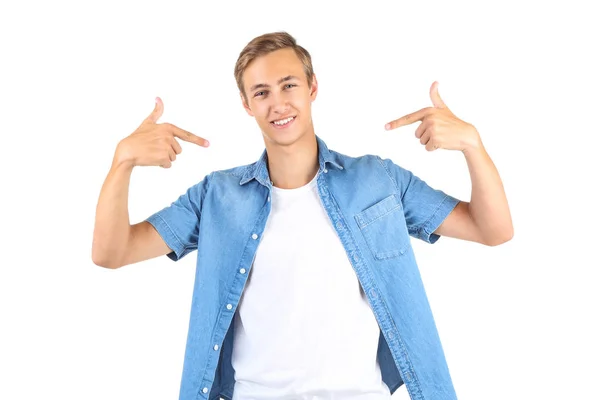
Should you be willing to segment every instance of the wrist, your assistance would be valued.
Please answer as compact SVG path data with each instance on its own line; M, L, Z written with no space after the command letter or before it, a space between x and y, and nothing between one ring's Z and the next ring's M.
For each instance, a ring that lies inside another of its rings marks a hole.
M130 156L128 152L119 144L115 153L112 164L113 168L119 168L132 169L135 165L134 159Z
M476 153L481 153L485 151L484 147L479 134L476 128L471 125L471 131L470 133L465 141L462 151L465 155Z

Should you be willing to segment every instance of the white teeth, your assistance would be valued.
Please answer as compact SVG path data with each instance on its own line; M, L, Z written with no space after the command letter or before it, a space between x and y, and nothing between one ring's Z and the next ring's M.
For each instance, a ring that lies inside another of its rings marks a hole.
M291 121L295 117L291 117L283 120L275 121L274 120L274 124L279 125L284 125Z

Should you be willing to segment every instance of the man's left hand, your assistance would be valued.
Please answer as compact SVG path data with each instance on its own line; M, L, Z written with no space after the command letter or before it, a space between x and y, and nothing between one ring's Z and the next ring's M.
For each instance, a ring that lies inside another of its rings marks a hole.
M402 117L386 124L385 129L389 130L421 121L421 123L415 131L415 136L420 139L421 144L425 145L426 150L431 151L441 148L451 150L459 150L463 151L473 148L480 147L481 143L480 137L478 132L474 126L460 119L453 114L442 100L438 92L438 82L435 80L430 89L430 97L434 107L428 107Z

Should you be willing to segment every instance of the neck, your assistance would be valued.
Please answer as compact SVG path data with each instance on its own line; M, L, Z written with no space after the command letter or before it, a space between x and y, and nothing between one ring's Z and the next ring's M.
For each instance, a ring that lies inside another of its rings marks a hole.
M286 189L292 189L304 186L310 182L314 177L319 169L318 154L318 145L314 132L307 132L292 144L283 146L276 143L265 142L268 158L268 167L270 179L275 187Z

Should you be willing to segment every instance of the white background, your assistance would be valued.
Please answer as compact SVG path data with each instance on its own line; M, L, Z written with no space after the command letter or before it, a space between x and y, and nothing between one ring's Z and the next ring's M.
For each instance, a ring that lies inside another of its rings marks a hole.
M415 125L387 132L384 123L429 105L429 86L437 79L441 96L454 114L476 126L504 181L514 221L515 239L497 248L445 238L434 245L413 241L459 399L600 399L598 255L598 200L592 194L598 184L599 25L591 3L570 2L568 7L541 1L465 2L348 2L334 6L315 1L218 3L105 1L2 2L0 9L0 90L2 253L0 260L0 399L175 399L178 395L193 285L195 253L176 263L162 257L113 271L94 266L90 257L96 202L118 141L130 134L153 109L155 96L161 96L166 106L161 122L170 122L211 140L208 150L186 142L172 169L138 168L133 172L129 203L131 222L138 222L169 203L209 172L256 161L264 148L261 132L240 104L232 71L239 52L253 36L286 29L311 53L320 88L313 110L316 131L332 149L352 156L369 153L391 158L435 187L468 201L471 184L463 155L447 151L427 152L414 137ZM392 398L409 399L404 386Z

